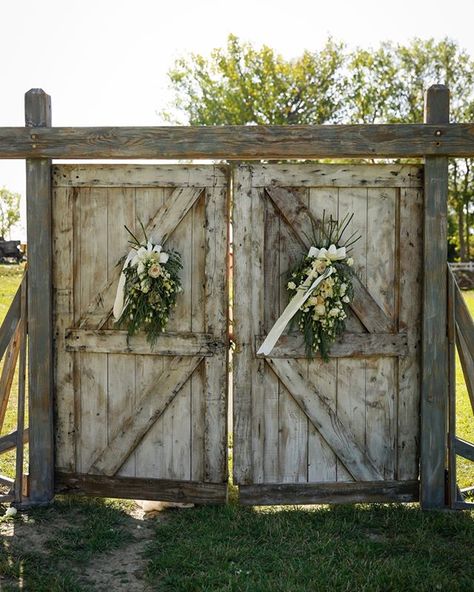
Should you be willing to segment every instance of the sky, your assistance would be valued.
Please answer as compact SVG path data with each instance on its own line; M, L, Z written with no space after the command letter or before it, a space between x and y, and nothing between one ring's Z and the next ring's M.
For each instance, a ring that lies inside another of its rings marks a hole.
M349 46L376 47L382 41L406 42L415 37L441 39L447 36L456 41L474 57L474 36L472 32L474 0L452 0L447 4L438 0L339 0L330 2L317 0L238 0L232 3L221 0L175 0L171 2L156 0L0 0L0 71L1 75L0 126L24 126L24 93L31 88L43 88L52 98L52 119L55 126L161 125L159 113L172 99L168 88L167 73L177 58L192 53L208 54L213 48L225 46L228 34L232 33L256 46L267 44L287 58L296 57L306 50L319 50L329 35ZM24 218L24 161L0 161L0 185L22 194L22 213ZM24 238L24 220L12 238Z

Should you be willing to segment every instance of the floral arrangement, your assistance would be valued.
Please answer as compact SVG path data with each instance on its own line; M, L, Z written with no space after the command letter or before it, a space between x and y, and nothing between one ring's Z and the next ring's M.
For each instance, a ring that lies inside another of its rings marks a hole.
M349 255L350 248L360 237L353 233L344 243L343 236L354 215L348 215L340 222L331 217L327 220L324 214L322 222L317 228L313 227L313 244L308 253L294 269L290 271L287 286L290 298L294 298L304 290L306 292L316 286L311 293L303 302L292 318L290 327L297 326L303 334L307 354L309 358L319 351L323 360L328 362L328 355L331 345L344 330L347 308L353 297L352 279L353 275L353 260Z
M168 321L171 309L175 306L177 297L182 290L179 273L182 268L181 257L179 253L173 250L164 251L161 245L153 243L147 236L143 224L140 223L144 236L144 243L140 242L132 232L126 227L125 228L131 237L130 243L133 249L120 263L124 262L114 307L114 315L117 325L126 327L129 335L133 335L142 328L145 332L147 339L153 347L158 337L164 330Z

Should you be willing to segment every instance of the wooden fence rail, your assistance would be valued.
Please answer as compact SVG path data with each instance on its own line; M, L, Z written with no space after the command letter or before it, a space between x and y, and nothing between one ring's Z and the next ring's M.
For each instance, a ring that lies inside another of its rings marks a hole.
M474 509L474 503L464 501L463 492L472 491L472 486L462 490L457 486L457 455L474 462L474 444L466 441L456 436L456 369L455 358L456 346L459 356L474 417L474 323L452 271L448 265L448 311L449 369L449 422L448 445L448 494L450 507L454 509Z
M16 449L15 472L15 478L0 475L0 485L7 488L7 493L0 493L0 503L12 502L20 506L23 502L26 491L23 467L24 453L24 445L28 442L29 432L25 425L25 402L27 327L27 273L26 271L4 321L0 327L0 361L4 353L4 361L0 381L0 435L3 427L7 408L11 396L12 386L19 358L18 380L17 423L16 430L0 436L0 455ZM3 349L3 343L7 344Z

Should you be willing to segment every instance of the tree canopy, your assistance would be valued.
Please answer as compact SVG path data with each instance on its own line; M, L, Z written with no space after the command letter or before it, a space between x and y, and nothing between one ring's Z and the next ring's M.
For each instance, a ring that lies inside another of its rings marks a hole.
M9 237L11 229L20 219L20 194L12 192L4 187L0 188L0 236L5 238Z
M376 49L358 48L350 50L342 43L328 38L319 51L306 51L295 59L286 59L267 46L256 48L230 34L226 47L213 50L209 56L194 54L178 59L168 74L174 98L170 107L163 115L169 122L196 125L365 123L419 123L423 121L424 92L432 84L446 84L451 89L451 121L472 121L474 114L474 62L470 55L453 40L414 39L407 44L384 42ZM458 159L450 163L450 220L451 240L462 260L470 257L470 233L473 196L474 159Z

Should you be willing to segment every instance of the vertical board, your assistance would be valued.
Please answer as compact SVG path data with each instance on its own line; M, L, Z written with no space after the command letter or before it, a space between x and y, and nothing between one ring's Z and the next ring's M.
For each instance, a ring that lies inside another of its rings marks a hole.
M58 282L55 315L57 373L55 377L56 389L58 489L77 491L79 479L83 490L97 489L105 495L111 478L116 485L116 496L129 497L133 483L142 484L145 498L218 503L226 500L227 461L226 420L227 391L227 176L216 167L172 167L100 165L74 166L55 166L54 234L56 249L70 247L57 260L54 272ZM129 250L127 227L141 237L140 221L144 224L151 239L181 253L183 266L181 277L183 290L163 335L152 350L141 333L128 339L125 331L115 324L111 312L120 270L120 260ZM192 483L192 488L183 489L185 483Z
M262 503L285 499L290 503L301 498L301 491L311 491L311 501L318 502L318 485L340 482L337 492L353 491L354 481L383 480L394 484L396 498L407 502L406 487L410 486L410 499L415 499L417 474L414 469L418 456L419 426L416 421L420 400L419 383L420 301L419 266L422 239L416 232L422 210L421 174L419 167L404 168L398 165L348 165L342 168L335 165L256 165L237 168L234 186L235 288L236 349L233 391L234 403L234 479L240 486L242 500L258 503L258 492L262 491ZM268 359L256 356L256 350L288 302L286 286L289 271L306 253L311 243L312 226L325 215L340 219L353 214L345 236L355 233L361 237L351 248L355 271L365 293L367 305L350 312L342 345L358 338L359 346L324 363L318 358L307 360L298 332L286 330ZM401 260L401 242L408 239L412 265ZM404 345L399 349L377 345L392 337L403 339ZM379 321L373 323L364 318L365 311L377 311ZM324 426L319 424L318 404L327 416ZM385 327L368 331L367 325Z

